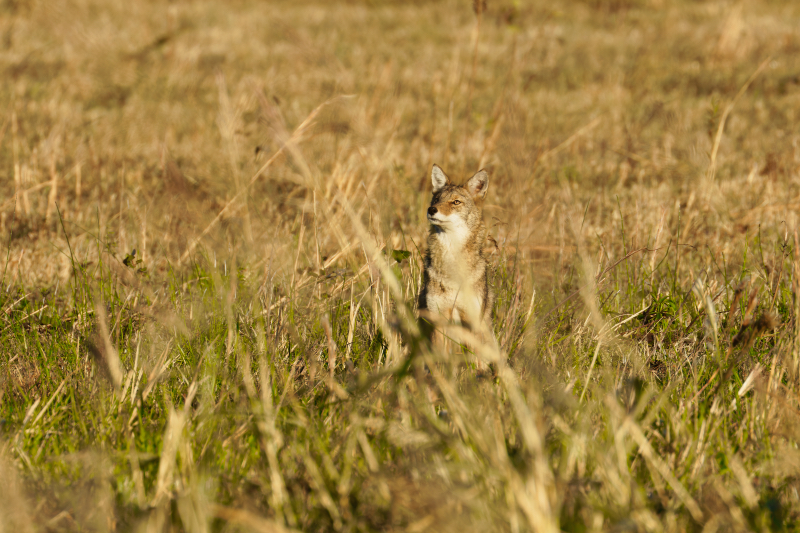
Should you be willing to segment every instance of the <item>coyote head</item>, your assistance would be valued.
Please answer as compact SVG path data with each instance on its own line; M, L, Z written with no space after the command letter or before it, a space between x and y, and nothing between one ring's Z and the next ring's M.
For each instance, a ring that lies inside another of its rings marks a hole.
M430 206L427 211L427 218L434 231L440 231L456 235L462 234L466 236L481 225L483 202L488 188L489 176L485 170L480 170L463 185L453 185L447 176L438 165L433 164L431 175L433 194Z

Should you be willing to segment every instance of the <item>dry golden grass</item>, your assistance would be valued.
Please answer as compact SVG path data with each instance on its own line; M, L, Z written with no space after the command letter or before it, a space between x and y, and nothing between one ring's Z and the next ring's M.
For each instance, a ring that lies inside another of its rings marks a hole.
M676 203L683 205L685 230L703 246L759 226L793 225L794 200L789 179L797 164L796 10L789 4L564 3L556 9L492 3L479 29L467 2L408 5L277 3L268 7L244 2L229 6L211 3L190 6L63 4L46 9L20 6L4 11L6 75L3 156L10 179L4 181L4 229L13 236L9 276L42 284L69 277L69 261L49 244L61 233L53 205L57 201L80 256L93 253L97 236L113 238L120 253L136 247L154 269L173 263L316 107L327 102L312 125L238 198L248 198L227 210L202 244L217 251L225 247L225 228L244 238L254 256L295 248L300 213L313 216L313 186L328 203L336 186L353 199L371 198L376 227L396 245L402 231L419 242L428 168L433 161L463 175L482 163L493 170L491 219L501 240L547 261L569 236L559 204L588 209L582 234L591 239L617 230L610 217L630 218L630 249L652 237L663 220L662 243L678 236ZM705 182L718 121L738 90L764 59L773 58L738 103L722 134L713 181ZM318 235L321 257L335 254L341 244L328 232ZM610 248L623 245L617 233L609 233Z
M799 522L800 352L797 216L800 200L800 5L787 1L561 0L549 3L488 0L485 13L474 2L111 2L79 0L47 3L0 2L0 169L0 229L5 246L0 329L0 480L0 530L332 530L691 531L796 529ZM485 217L494 240L495 332L502 351L478 350L495 365L493 377L477 375L465 356L428 350L417 334L413 317L433 162L464 179L483 166L492 172ZM391 250L411 250L412 258L396 263Z

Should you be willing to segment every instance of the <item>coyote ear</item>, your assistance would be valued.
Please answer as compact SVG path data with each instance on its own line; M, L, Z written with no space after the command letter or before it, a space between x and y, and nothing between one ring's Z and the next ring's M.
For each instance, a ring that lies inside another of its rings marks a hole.
M432 192L436 193L442 189L448 184L450 183L450 180L438 165L434 164L432 168L431 174L432 186Z
M489 174L484 170L479 170L466 184L467 189L474 199L481 199L485 198L489 183Z

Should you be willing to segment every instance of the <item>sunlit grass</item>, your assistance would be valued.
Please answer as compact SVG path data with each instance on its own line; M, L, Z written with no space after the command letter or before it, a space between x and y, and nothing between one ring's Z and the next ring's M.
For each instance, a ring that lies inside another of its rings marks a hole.
M4 244L0 324L0 526L22 530L485 531L640 531L794 530L798 519L798 380L800 373L797 219L800 159L797 128L800 11L791 2L566 1L539 5L491 0L479 19L471 2L224 3L1 5L0 162L6 173L0 215ZM484 218L496 245L491 257L496 347L430 349L415 322L432 162L463 179L482 166L492 172ZM474 355L491 363L491 372L477 371Z

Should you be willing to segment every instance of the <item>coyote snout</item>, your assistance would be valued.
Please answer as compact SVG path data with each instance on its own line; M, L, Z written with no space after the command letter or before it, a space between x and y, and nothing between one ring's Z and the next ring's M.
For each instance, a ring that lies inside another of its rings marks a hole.
M483 219L483 204L489 184L489 174L481 169L463 185L454 185L439 166L434 165L431 174L433 194L427 217L430 227L424 264L423 281L418 303L421 319L429 318L434 324L437 318L455 322L471 329L480 338L486 339L492 335L491 312L494 297L489 285L486 260L483 253L486 231Z

